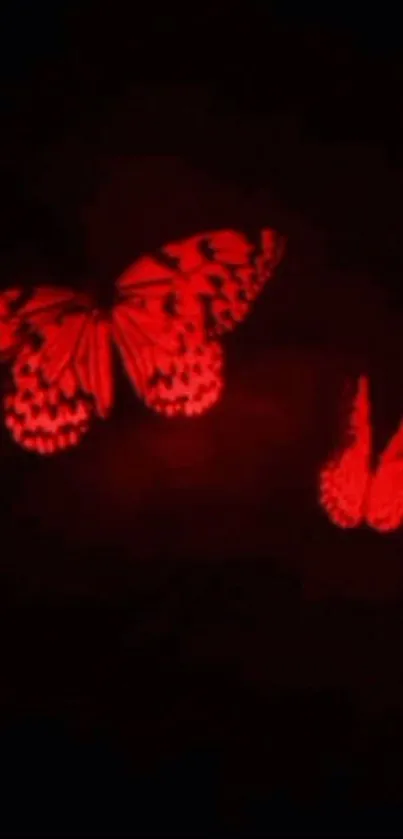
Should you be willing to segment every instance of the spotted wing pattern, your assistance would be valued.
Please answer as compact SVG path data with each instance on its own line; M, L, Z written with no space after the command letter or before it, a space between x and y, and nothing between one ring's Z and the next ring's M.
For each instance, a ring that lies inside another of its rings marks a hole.
M13 389L6 396L4 402L5 423L15 441L26 449L42 454L50 454L77 445L88 430L94 410L93 400L80 391L77 376L71 367L65 367L56 384L51 385L43 378L40 353L26 348L19 354L12 368Z
M370 463L372 447L372 435L370 417L369 384L367 376L360 376L347 424L347 435L342 449L333 454L320 472L320 503L332 522L342 528L353 528L362 523L365 517L365 508L370 476Z
M258 241L254 243L241 233L231 230L224 230L201 234L164 246L156 255L143 257L128 268L117 282L117 302L113 311L113 335L127 373L136 391L150 407L171 416L181 412L189 416L206 410L217 401L222 390L222 352L213 340L215 336L232 329L246 317L253 302L281 259L285 239L270 229L262 230Z
M397 431L391 439L380 459L378 467L372 479L368 497L367 514L367 523L375 529L381 532L387 532L397 530L403 523L403 420Z
M57 384L65 368L71 368L77 381L77 387L93 398L97 414L102 417L106 417L111 409L113 398L113 382L111 352L111 327L109 314L100 312L89 297L69 289L49 287L38 287L29 298L19 309L18 314L19 324L29 331L28 349L32 352L32 337L36 338L39 344L37 357L41 368L41 375L44 382L49 385Z
M164 246L156 256L142 258L127 269L118 281L117 286L122 299L147 309L149 300L158 299L164 303L166 310L174 311L183 323L192 323L204 332L212 336L231 330L247 316L252 304L266 283L272 276L284 253L285 238L273 230L264 229L255 243L241 233L233 230L223 230L204 233Z
M20 342L19 329L20 321L17 313L19 300L21 299L22 294L19 289L12 289L0 293L0 360L7 360L14 355L19 346Z

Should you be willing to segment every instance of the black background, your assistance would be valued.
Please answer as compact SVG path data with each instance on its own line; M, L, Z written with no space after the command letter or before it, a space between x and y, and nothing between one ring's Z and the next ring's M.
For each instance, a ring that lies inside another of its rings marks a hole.
M196 422L163 422L138 405L117 365L117 404L111 421L96 427L78 450L49 460L27 456L1 434L0 696L1 708L0 752L4 778L0 795L0 827L3 832L211 832L391 831L403 827L402 535L381 536L364 528L345 533L332 526L317 507L317 470L339 434L338 409L345 378L364 369L371 377L376 453L383 449L403 414L402 359L402 67L398 26L386 4L379 15L288 4L237 4L130 11L115 4L7 4L2 12L1 252L0 285L48 282L94 288L104 297L120 271L143 251L204 229L272 225L288 234L287 257L247 323L226 340L227 390L219 407Z

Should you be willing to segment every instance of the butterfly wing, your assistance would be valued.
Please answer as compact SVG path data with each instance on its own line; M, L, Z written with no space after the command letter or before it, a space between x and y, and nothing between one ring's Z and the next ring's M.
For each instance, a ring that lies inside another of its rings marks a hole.
M96 412L102 418L107 418L113 405L114 396L111 339L112 334L111 323L109 319L96 312L87 320L86 327L82 330L73 360L73 364L81 386L84 392L94 397Z
M168 415L201 413L213 405L219 397L223 386L223 355L213 336L231 329L246 316L253 301L271 276L282 255L285 240L272 230L263 230L258 243L253 243L242 234L231 230L221 230L194 236L165 246L156 255L143 257L128 268L116 283L118 300L113 312L113 335L129 377L136 391L150 407Z
M215 342L201 341L198 331L186 334L173 318L170 329L166 324L159 337L154 333L148 334L143 331L131 314L131 309L123 304L116 307L113 314L113 335L127 373L132 384L137 393L150 408L168 416L182 415L191 416L202 413L214 405L219 398L223 387L223 355L221 347Z
M24 448L42 454L50 454L77 445L88 429L94 411L93 400L81 392L76 374L70 366L66 366L55 384L49 384L45 379L42 372L41 353L26 346L19 354L12 368L13 386L12 392L6 396L4 401L5 423L15 441Z
M252 304L270 277L281 258L285 244L285 239L272 230L266 229L261 232L259 241L254 243L241 233L231 230L216 231L195 236L178 243L168 245L161 250L163 254L175 260L177 268L184 280L184 297L185 305L193 307L195 303L203 308L206 330L212 336L231 330L246 317Z
M158 299L165 313L174 310L183 323L192 324L210 337L233 329L236 324L244 320L252 304L266 283L273 275L276 267L282 257L286 240L273 230L266 229L261 231L258 241L253 242L240 232L229 230L223 230L204 233L164 246L155 256L143 257L127 269L118 281L117 286L120 299L133 303L145 313Z
M38 356L44 383L48 385L57 385L65 369L69 369L73 371L82 392L94 398L96 411L99 416L106 417L111 409L113 398L113 382L111 352L111 328L110 319L97 310L87 296L68 289L61 289L49 287L39 287L19 311L19 320L41 341Z
M39 324L44 321L54 319L64 314L69 311L75 310L80 307L84 308L89 304L89 300L87 296L69 288L50 286L38 286L21 305L19 309L19 315L25 320L33 324Z
M358 526L363 520L370 476L370 463L372 444L372 436L370 418L370 408L368 378L362 375L358 381L357 389L349 415L347 426L347 434L342 446L328 461L320 473L320 501L321 505L333 523L343 528L352 528Z
M0 293L0 360L6 359L16 351L20 342L19 333L20 319L18 315L18 302L22 295L21 291L17 289L13 289Z
M377 470L372 480L368 500L367 521L370 526L381 532L395 531L403 524L403 420L397 431L390 441L380 460Z

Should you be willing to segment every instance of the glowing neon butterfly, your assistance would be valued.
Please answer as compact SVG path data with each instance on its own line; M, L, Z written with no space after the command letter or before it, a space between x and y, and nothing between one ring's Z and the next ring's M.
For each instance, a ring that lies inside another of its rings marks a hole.
M368 376L360 376L349 420L347 440L343 449L329 460L320 473L320 502L332 522L343 528L357 527L365 522L374 529L383 532L395 530L403 524L403 420L381 456L376 471L371 470L372 452L372 436Z
M201 414L217 402L223 386L223 350L215 338L243 320L282 256L285 239L269 229L264 229L255 245L239 232L227 230L202 234L165 246L156 256L144 256L129 267L116 282L114 305L108 310L100 310L89 296L69 290L40 287L19 308L20 327L39 340L38 348L29 343L17 357L12 370L15 390L5 398L6 423L13 436L21 445L45 454L76 443L86 431L92 414L105 418L113 405L112 341L116 345L131 383L139 396L151 408L167 416Z

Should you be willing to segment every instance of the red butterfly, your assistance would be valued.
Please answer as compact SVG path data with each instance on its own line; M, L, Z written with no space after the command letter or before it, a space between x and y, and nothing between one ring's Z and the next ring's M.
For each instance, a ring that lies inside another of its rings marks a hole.
M15 440L25 447L45 454L77 443L87 429L93 413L106 418L113 404L112 341L116 345L134 389L149 407L168 416L201 414L217 402L223 386L223 350L215 338L244 320L252 304L282 257L285 240L273 230L264 229L255 245L239 232L225 230L202 234L165 246L154 256L144 256L129 267L117 281L114 306L102 311L87 294L40 286L25 303L21 298L18 310L19 336L24 332L40 341L37 348L30 339L17 354L12 370L14 389L5 399L5 421Z
M372 433L370 413L369 385L367 376L360 376L349 420L348 436L344 448L330 459L320 472L320 501L330 519L337 525L343 528L354 528L365 522L374 529L382 532L393 531L403 523L403 420L382 455L375 471L371 470L372 452Z

